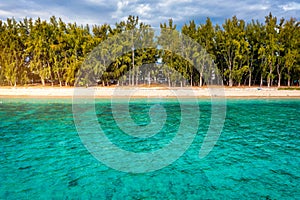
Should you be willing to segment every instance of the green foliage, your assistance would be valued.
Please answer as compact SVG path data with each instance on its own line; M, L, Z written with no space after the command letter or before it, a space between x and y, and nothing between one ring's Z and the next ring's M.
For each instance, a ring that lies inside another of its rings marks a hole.
M153 29L148 29L149 25L139 22L139 18L135 16L129 16L127 20L116 23L113 29L109 24L89 26L79 26L75 23L66 23L53 16L47 21L38 18L35 20L26 18L20 21L8 18L5 22L0 20L0 85L8 85L12 86L38 83L65 86L77 84L84 86L94 85L100 82L104 85L109 85L110 81L115 80L122 84L137 85L142 81L150 83L150 79L154 81L160 72L166 77L169 86L176 85L179 81L181 85L185 85L184 79L189 81L190 86L209 84L204 78L212 74L206 67L216 62L218 73L222 75L224 83L229 86L245 84L249 85L256 84L271 86L276 83L277 86L299 84L300 78L300 23L294 17L288 20L278 19L270 13L263 24L253 20L248 24L235 16L230 19L226 19L222 26L212 24L208 17L205 23L197 25L193 20L182 26L181 33L177 32L177 27L171 18L167 23L161 23L161 35L156 38ZM158 59L163 60L161 65L155 64ZM124 37L117 37L120 33L125 34ZM75 80L76 75L80 76L80 80ZM194 45L195 40L199 45Z

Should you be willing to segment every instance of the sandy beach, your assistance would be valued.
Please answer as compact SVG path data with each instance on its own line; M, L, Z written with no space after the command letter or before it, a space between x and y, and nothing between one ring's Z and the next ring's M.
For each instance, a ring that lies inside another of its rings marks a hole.
M237 97L254 98L270 98L274 97L283 98L300 98L300 90L279 90L276 88L260 88L256 87L246 88L240 88L236 87L230 88L226 87L222 88L221 87L201 88L193 87L195 88L179 88L157 87L108 87L74 88L70 87L66 88L62 87L0 87L0 98L31 98L35 97L46 98L71 98L75 95L84 97L93 95L97 98L126 97L130 96L131 97L151 98L162 97L168 98L177 97L188 97L207 98L213 96L231 98Z

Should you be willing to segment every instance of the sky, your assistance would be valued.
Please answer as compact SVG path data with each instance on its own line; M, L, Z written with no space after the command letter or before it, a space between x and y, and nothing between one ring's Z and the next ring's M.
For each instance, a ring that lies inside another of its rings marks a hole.
M126 20L129 15L139 16L139 20L154 27L159 27L160 23L168 22L171 17L175 23L179 27L191 20L195 20L196 24L204 24L207 17L211 18L214 24L222 24L225 20L235 15L239 18L249 22L253 19L263 22L265 17L271 12L275 17L288 19L294 16L299 21L300 9L300 0L209 0L143 0L55 0L4 0L0 2L0 19L5 20L13 17L19 21L26 17L31 17L35 19L38 17L47 20L52 16L61 17L66 22L75 22L78 24L100 25L106 23L112 25L119 21Z

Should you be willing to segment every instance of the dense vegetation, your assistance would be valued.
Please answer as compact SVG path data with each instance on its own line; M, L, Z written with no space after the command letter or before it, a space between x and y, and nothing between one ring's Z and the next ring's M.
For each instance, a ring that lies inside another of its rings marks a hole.
M0 20L0 85L25 85L37 83L65 86L74 84L76 73L85 59L94 48L102 42L118 34L134 28L145 28L150 26L139 22L138 17L129 16L127 20L116 23L114 27L107 25L79 26L75 23L66 23L52 16L49 21L44 21L39 18L35 20L26 18L20 21L14 19ZM224 84L230 86L250 85L285 86L299 85L300 77L300 29L299 22L293 18L288 20L282 19L278 20L270 13L265 19L265 24L254 20L248 23L235 17L226 20L221 26L212 24L211 20L207 18L206 23L197 25L193 20L181 27L181 32L190 37L204 47L216 64L223 78ZM131 72L128 84L134 85L142 82L137 73L140 66L147 63L155 65L158 59L169 66L168 74L161 67L156 71L149 71L149 76L158 77L158 71L162 72L170 86L172 71L177 71L185 77L191 85L198 86L204 85L201 75L197 70L186 61L175 56L170 52L163 51L156 49L138 50L118 57L109 67L105 67L99 81L106 85L113 80L117 80L127 72ZM177 29L170 19L168 23L161 24L161 28L167 28L173 30ZM155 44L155 35L150 31L148 34ZM160 40L164 40L164 34L161 34ZM168 41L164 41L167 46Z

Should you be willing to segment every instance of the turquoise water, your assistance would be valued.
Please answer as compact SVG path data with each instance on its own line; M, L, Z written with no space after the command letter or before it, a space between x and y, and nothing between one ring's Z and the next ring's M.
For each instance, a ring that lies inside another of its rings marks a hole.
M200 111L199 126L198 132L191 146L180 158L170 165L162 169L152 172L138 174L121 172L110 168L100 162L90 154L81 141L74 124L71 99L0 99L0 148L1 152L0 161L1 168L0 183L0 199L218 199L225 198L270 199L300 199L300 166L300 99L285 99L281 100L273 99L235 99L227 100L227 111L225 125L221 135L215 147L205 158L199 160L199 150L209 126L211 109L209 100L199 100ZM124 149L137 152L150 152L161 148L172 140L179 126L181 117L179 103L174 100L166 100L159 103L165 107L167 115L166 124L158 134L148 139L134 138L123 133L115 124L111 111L110 100L96 100L96 110L98 121L110 140ZM131 116L136 123L142 126L149 123L150 119L147 112L152 104L142 98L130 103Z

